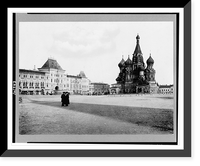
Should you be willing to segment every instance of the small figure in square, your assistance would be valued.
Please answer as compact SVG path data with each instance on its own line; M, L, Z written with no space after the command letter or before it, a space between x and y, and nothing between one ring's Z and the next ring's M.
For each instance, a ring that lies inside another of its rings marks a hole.
M69 102L69 93L67 92L63 92L63 95L62 93L61 98L62 106L64 106L64 105L68 106Z

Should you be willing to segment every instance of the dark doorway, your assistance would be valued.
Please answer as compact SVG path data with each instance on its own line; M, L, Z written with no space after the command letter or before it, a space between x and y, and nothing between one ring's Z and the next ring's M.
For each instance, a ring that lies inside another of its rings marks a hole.
M59 90L59 87L57 86L56 85L55 90Z

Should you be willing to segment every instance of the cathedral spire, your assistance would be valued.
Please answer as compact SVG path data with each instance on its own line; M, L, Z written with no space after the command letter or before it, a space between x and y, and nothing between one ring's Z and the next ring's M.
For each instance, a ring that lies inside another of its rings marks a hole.
M137 40L135 49L133 55L133 56L137 56L139 53L141 55L142 54L141 49L139 43L140 38L139 34L137 34L136 39Z
M138 33L137 34L136 38L137 40L138 45L139 43L139 41L140 37Z

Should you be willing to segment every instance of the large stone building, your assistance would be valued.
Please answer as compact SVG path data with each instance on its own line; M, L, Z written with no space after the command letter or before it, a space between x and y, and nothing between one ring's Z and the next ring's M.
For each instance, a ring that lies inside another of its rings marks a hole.
M46 77L45 72L42 72L34 70L19 69L19 92L22 94L39 94L44 93L44 91L46 87Z
M46 79L46 85L45 90L49 92L53 90L62 90L66 89L64 85L65 85L64 78L64 76L65 70L63 70L55 59L53 59L49 58L40 69L39 67L38 70L45 73Z
M92 82L92 84L91 82L89 87L90 91L91 96L92 95L96 95L109 94L110 85L105 83Z
M122 59L118 65L120 70L120 72L117 78L116 77L117 84L120 84L121 86L120 92L123 93L157 93L158 89L157 82L156 84L155 78L155 74L156 72L153 67L154 61L150 54L149 58L146 60L147 66L146 68L146 66L143 59L143 55L140 46L139 42L140 38L138 34L136 37L136 46L134 51L133 54L132 61L129 56L127 60L125 61L122 57Z
M38 70L33 70L19 69L19 90L21 94L51 94L57 92L67 91L71 93L72 94L89 94L89 87L90 81L86 76L84 72L82 71L76 76L65 74L65 70L63 70L56 60L51 58L49 58L40 69L39 67Z

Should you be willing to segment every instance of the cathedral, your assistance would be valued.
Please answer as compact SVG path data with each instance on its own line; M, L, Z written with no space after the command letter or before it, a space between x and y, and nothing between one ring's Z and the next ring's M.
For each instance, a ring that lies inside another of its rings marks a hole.
M145 64L143 59L143 55L139 43L140 37L138 34L136 37L136 46L133 54L132 61L129 56L126 62L122 56L122 59L118 65L120 72L117 78L116 79L118 85L119 83L120 87L120 92L123 93L157 93L158 91L158 86L155 80L155 74L156 72L153 67L154 61L150 53L150 55L146 62L147 66Z

